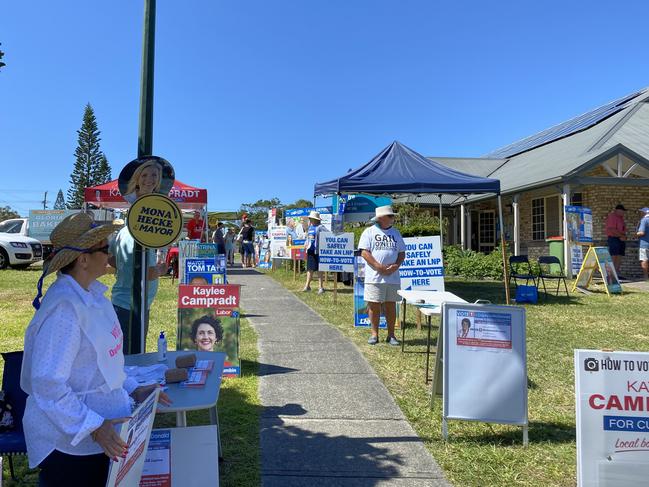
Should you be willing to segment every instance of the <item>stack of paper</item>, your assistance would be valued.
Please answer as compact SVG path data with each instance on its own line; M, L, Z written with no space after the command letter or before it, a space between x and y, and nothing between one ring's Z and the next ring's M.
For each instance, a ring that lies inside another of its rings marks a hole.
M161 384L165 383L164 377L165 371L169 368L164 364L156 364L149 366L125 366L124 370L127 376L134 378L140 385Z

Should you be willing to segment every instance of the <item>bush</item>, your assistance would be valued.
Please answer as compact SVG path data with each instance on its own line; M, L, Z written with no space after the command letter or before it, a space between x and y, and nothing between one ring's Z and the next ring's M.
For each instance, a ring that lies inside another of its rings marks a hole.
M451 245L443 248L443 253L445 272L446 275L459 276L470 279L486 279L503 280L502 252L500 247L496 247L493 252L486 254L470 250L464 250L458 245Z

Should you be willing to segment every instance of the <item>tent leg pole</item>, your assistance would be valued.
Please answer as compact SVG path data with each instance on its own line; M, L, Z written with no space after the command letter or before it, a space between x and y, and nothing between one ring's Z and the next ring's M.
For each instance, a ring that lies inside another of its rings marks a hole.
M505 289L506 304L509 305L511 300L510 299L510 290L508 284L508 272L506 251L504 235L504 230L502 204L502 199L500 193L498 197L499 222L500 222L501 249L503 262L503 278Z
M440 243L442 250L444 245L443 242L443 230L442 209L442 195L440 194L438 195L439 201L439 215L440 235Z

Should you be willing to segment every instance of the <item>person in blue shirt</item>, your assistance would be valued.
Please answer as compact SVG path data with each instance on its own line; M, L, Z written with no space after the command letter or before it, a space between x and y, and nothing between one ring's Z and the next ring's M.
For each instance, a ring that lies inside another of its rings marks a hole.
M643 272L643 276L645 280L649 280L649 207L645 207L639 210L643 212L643 216L639 224L638 229L636 234L639 238L639 258Z
M307 276L305 286L302 291L307 292L311 290L310 284L313 278L313 273L318 272L319 287L318 294L322 294L325 292L324 287L324 278L323 273L318 271L319 263L319 235L325 229L321 224L321 218L319 212L315 211L311 211L309 215L309 220L310 224L308 228L307 237L305 243L305 248L307 252Z
M129 338L128 329L130 321L130 313L133 283L134 251L135 240L125 225L110 242L110 253L109 264L116 269L116 281L112 289L112 302L124 336L123 346L125 351L129 351ZM148 249L147 254L148 268L147 272L148 288L147 310L150 308L158 288L158 278L165 273L167 267L165 263L156 264L156 256L154 251ZM145 339L148 331L145 327Z

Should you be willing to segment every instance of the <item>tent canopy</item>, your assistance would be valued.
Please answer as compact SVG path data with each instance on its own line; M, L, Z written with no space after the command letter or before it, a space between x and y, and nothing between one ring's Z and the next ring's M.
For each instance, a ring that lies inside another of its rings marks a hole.
M392 194L407 193L471 194L480 193L500 193L500 180L470 175L446 167L428 159L396 141L384 149L369 162L339 178L316 184L314 190L314 196L344 193Z
M130 205L123 199L118 187L118 180L114 180L94 187L85 188L84 193L84 199L86 203L105 208L126 208ZM190 186L179 181L175 180L168 196L179 205L180 209L199 209L207 206L207 190Z

